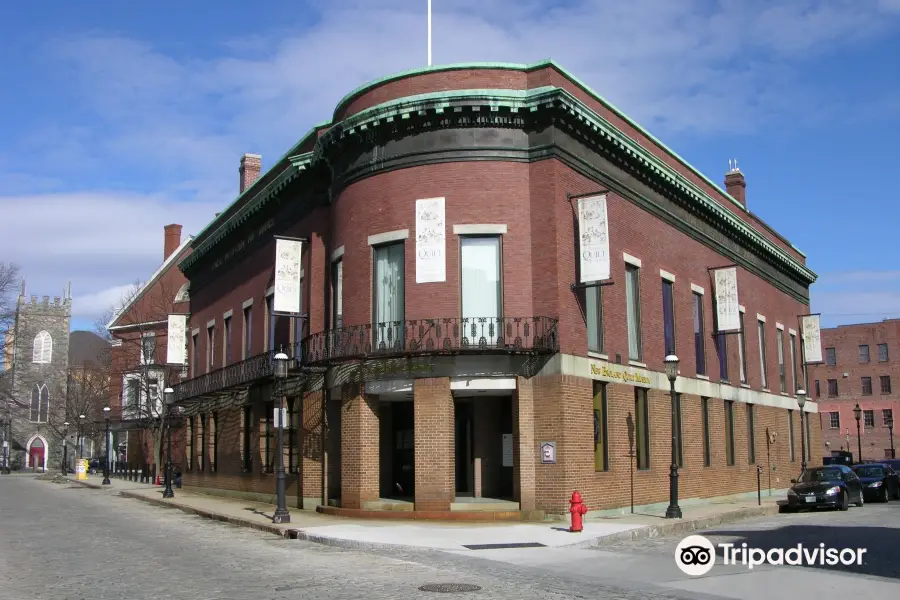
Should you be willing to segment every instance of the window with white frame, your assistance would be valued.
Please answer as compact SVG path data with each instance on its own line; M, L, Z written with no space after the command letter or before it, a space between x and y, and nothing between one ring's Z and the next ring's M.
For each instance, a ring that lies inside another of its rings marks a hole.
M604 353L603 311L603 298L602 287L595 282L593 282L590 287L585 287L585 307L588 347L589 352Z
M274 313L274 293L267 296L265 300L267 330L266 345L265 351L271 351L275 349L275 337L278 317Z
M199 373L199 333L194 333L191 338L192 342L191 357L190 365L192 376L196 377Z
M777 354L779 371L780 389L780 393L786 393L787 389L786 382L786 369L784 353L784 349L783 330L777 328L776 332Z
M664 356L672 355L676 354L675 316L674 283L664 278L662 280L663 320Z
M875 424L874 410L863 410L864 422L864 427L869 428L874 428Z
M636 361L641 361L643 357L642 352L641 318L640 303L640 268L631 264L626 264L626 311L629 352L629 359Z
M802 387L798 376L802 376L802 370L797 368L797 364L796 359L797 359L796 348L796 336L792 331L789 335L790 348L789 346L792 378L794 392L803 388Z
M224 331L224 364L226 365L231 364L233 356L232 355L232 317L230 316L223 319Z
M331 323L332 329L340 329L343 325L343 259L338 259L332 265L332 276L331 280L332 292L332 316Z
M404 242L400 241L376 246L373 247L373 332L375 348L401 348L404 340L405 300L404 287L405 283L404 272ZM465 263L463 263L463 277L465 278Z
M878 343L878 358L879 362L884 362L888 361L889 356L888 349L888 345L885 343Z
M252 306L248 306L243 309L243 331L242 354L242 359L245 359L249 357L252 350L251 348L252 336Z
M53 342L49 332L42 330L35 337L33 343L33 357L32 362L42 364L50 364L52 359L52 348Z
M739 323L740 329L738 333L739 372L740 380L741 384L747 384L748 380L747 375L747 366L746 339L744 325L744 313L742 310L739 314Z
M831 429L840 429L840 413L837 411L833 411L829 413L829 425Z
M32 389L32 393L30 411L30 421L40 423L47 423L49 415L49 391L45 383L40 385L35 384Z
M471 345L477 345L483 336L489 346L495 344L498 336L502 336L502 326L500 322L502 317L501 260L501 236L460 236L461 275L461 292L463 328L463 336L469 338Z
M758 320L759 360L760 358L761 374L761 388L768 388L768 384L766 364L767 360L766 351L765 326L765 322L761 320Z
M141 339L141 350L140 365L149 365L154 364L155 360L156 344L156 339L154 335L144 335Z
M212 371L214 368L214 363L215 355L214 351L215 347L215 326L213 324L207 326L207 367L208 371Z

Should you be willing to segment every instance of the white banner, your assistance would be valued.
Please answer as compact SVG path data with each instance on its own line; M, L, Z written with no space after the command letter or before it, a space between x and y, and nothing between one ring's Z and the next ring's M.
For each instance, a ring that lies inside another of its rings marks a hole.
M606 195L600 195L592 197L579 199L578 204L580 252L580 282L585 283L610 279L610 263Z
M446 235L445 212L445 198L416 199L416 223L415 227L416 245L416 283L446 282Z
M736 267L715 270L715 288L718 332L740 331L739 303L737 285Z
M803 339L804 351L804 359L807 364L818 363L823 362L820 327L820 319L819 315L809 315L801 318L801 334Z
M182 315L168 314L167 337L167 354L166 363L171 364L184 365L186 361L187 337L187 315Z
M296 240L276 238L275 280L274 285L273 312L279 313L300 314L301 308L300 295L301 291L302 241Z

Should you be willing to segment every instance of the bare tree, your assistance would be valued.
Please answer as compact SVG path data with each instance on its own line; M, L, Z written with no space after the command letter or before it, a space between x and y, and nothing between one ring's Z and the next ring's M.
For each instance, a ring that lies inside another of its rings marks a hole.
M20 271L18 266L12 263L6 263L0 262L0 335L2 335L2 339L0 339L0 360L6 361L6 354L7 332L12 325L14 320L17 297L17 286L19 283ZM5 365L7 369L9 365Z

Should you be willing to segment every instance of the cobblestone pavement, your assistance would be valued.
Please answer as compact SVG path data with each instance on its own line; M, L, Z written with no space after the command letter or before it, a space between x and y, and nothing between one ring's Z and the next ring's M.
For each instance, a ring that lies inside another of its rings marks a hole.
M0 600L160 599L235 600L292 598L392 600L442 598L448 595L419 591L417 587L431 583L466 583L481 586L480 592L449 595L460 597L520 600L584 598L589 599L655 600L698 598L697 594L666 594L594 582L587 584L502 563L437 552L403 553L366 553L289 540L191 516L176 510L154 507L107 492L66 483L59 484L27 478L0 478Z

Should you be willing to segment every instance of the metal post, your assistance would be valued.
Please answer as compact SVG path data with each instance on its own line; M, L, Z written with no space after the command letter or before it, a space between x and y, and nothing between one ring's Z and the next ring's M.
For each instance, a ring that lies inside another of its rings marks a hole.
M166 459L165 472L164 476L165 480L165 489L163 494L163 498L174 498L174 492L172 486L172 467L171 456L172 452L171 429L172 425L171 416L171 411L173 410L174 390L167 388L164 393L166 404L166 428L167 438Z
M110 447L110 420L109 416L111 408L107 406L102 409L105 415L105 441L104 445L105 449L104 464L104 478L101 485L110 485L111 483L109 475L110 465L109 461Z
M757 477L758 499L758 505L762 506L761 505L761 479L762 467L758 463L757 468Z
M276 442L277 451L276 462L276 484L277 506L272 519L273 523L290 523L290 515L286 507L286 481L284 469L283 444L283 432L285 424L283 420L284 410L284 381L286 377L288 357L280 351L274 358L275 364L274 368L276 380L276 392L279 398L278 406Z
M666 518L682 518L682 512L678 504L678 469L676 447L677 441L677 423L676 400L675 382L677 375L678 358L673 355L666 356L666 369L670 384L671 420L671 428L672 432L671 445L671 460L669 481L670 487L670 502L665 515Z
M857 426L858 442L858 452L857 463L861 463L862 459L861 442L861 428L860 424L861 418L861 410L858 402L854 409L855 418Z
M801 439L801 473L805 471L807 466L806 457L805 437L804 420L804 412L801 406L800 415Z

